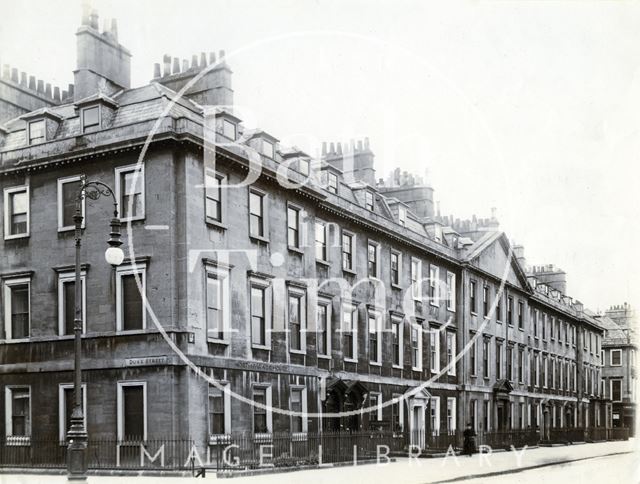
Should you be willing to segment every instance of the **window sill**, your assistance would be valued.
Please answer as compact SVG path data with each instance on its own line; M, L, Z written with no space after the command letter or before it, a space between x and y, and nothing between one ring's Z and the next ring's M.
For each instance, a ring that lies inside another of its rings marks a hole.
M435 303L431 302L428 304L433 307L439 307L439 303Z
M373 361L369 361L369 364L372 366L380 367L382 366L382 362Z
M30 237L30 234L28 233L24 234L20 234L10 235L4 237L4 240L12 240L25 239Z
M146 328L144 327L140 329L125 330L119 329L116 330L116 336L121 335L143 334L146 332Z
M357 363L358 361L357 359L349 358L343 358L343 361L349 363Z
M269 239L263 236L253 235L250 234L249 237L250 238L252 242L269 244Z
M228 226L220 221L207 217L205 220L206 225L210 227L211 228L223 230L227 230Z
M58 227L58 233L67 233L75 231L75 226L67 226L63 227ZM86 228L84 223L83 223L81 228L84 230Z
M288 251L291 252L295 253L299 255L304 255L304 251L300 248L291 246L288 246Z
M352 269L349 269L343 268L343 273L344 273L355 276L356 275L357 275L356 271Z
M291 354L306 355L306 350L303 350L289 349L289 351Z
M221 339L209 337L207 337L207 343L217 344L224 345L229 345L230 343L230 341L225 339Z
M393 289L402 290L402 288L399 284L391 283L392 290Z
M256 349L270 351L272 347L264 345L252 344L252 349Z
M6 339L0 340L0 344L5 344L20 343L31 342L31 338L20 338L16 339Z
M477 312L473 311L470 311L470 313L472 316L476 316L477 318Z
M332 356L330 355L323 354L319 354L318 353L317 358L322 359L331 360L332 358Z
M318 264L326 267L330 267L330 263L328 261L319 259L316 259L316 264Z
M404 366L400 365L393 364L392 367L394 369L398 369L402 370Z
M424 370L420 367L413 367L412 365L412 371L422 372Z
M446 307L447 311L454 313L456 312L455 308L453 307L447 307L447 309Z
M140 216L125 218L121 218L119 219L121 223L125 223L140 222L144 221L146 216L144 215Z

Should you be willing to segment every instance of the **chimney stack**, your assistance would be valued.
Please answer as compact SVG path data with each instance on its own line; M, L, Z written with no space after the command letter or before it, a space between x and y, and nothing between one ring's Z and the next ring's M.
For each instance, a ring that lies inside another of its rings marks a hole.
M101 86L105 86L104 94L110 95L122 89L130 87L131 81L131 55L129 51L117 42L117 23L114 19L110 23L110 30L105 25L105 30L101 33L98 29L98 13L85 2L83 6L82 22L76 34L77 38L77 66L74 72L75 95L74 100L79 100L99 92Z

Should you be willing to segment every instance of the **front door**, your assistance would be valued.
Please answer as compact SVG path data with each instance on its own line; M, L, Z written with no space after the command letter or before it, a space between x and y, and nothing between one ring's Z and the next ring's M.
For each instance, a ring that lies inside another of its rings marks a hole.
M424 449L425 437L424 414L424 407L419 405L413 405L411 413L411 445L416 446L421 449Z
M504 404L502 403L498 403L497 410L497 426L498 430L504 430L505 426L504 424L505 420L505 411Z

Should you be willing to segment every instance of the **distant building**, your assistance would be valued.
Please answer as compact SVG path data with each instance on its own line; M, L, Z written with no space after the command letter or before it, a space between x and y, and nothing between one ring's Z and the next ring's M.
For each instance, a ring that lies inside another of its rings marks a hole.
M602 358L604 363L602 384L603 388L603 393L612 403L612 427L626 427L634 431L636 423L637 389L636 355L637 349L637 342L635 330L637 322L635 318L635 312L629 304L612 306L604 315L598 317L599 322L605 329L605 335L602 348Z

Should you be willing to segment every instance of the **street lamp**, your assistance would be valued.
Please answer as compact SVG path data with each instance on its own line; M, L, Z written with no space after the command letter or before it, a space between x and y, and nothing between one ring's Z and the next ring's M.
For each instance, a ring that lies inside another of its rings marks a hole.
M120 246L122 242L120 238L120 221L118 217L118 203L112 189L107 185L99 181L88 181L82 176L80 189L75 199L76 207L75 214L73 218L75 225L75 295L74 344L74 406L70 420L70 426L67 433L68 449L67 464L68 480L86 480L88 435L85 424L84 410L82 404L81 367L81 338L83 323L82 319L81 284L81 270L80 255L83 217L82 212L82 203L86 198L96 200L103 196L109 196L113 199L114 207L114 214L110 224L111 230L107 249L105 253L105 259L113 268L118 266L124 261L124 254Z

